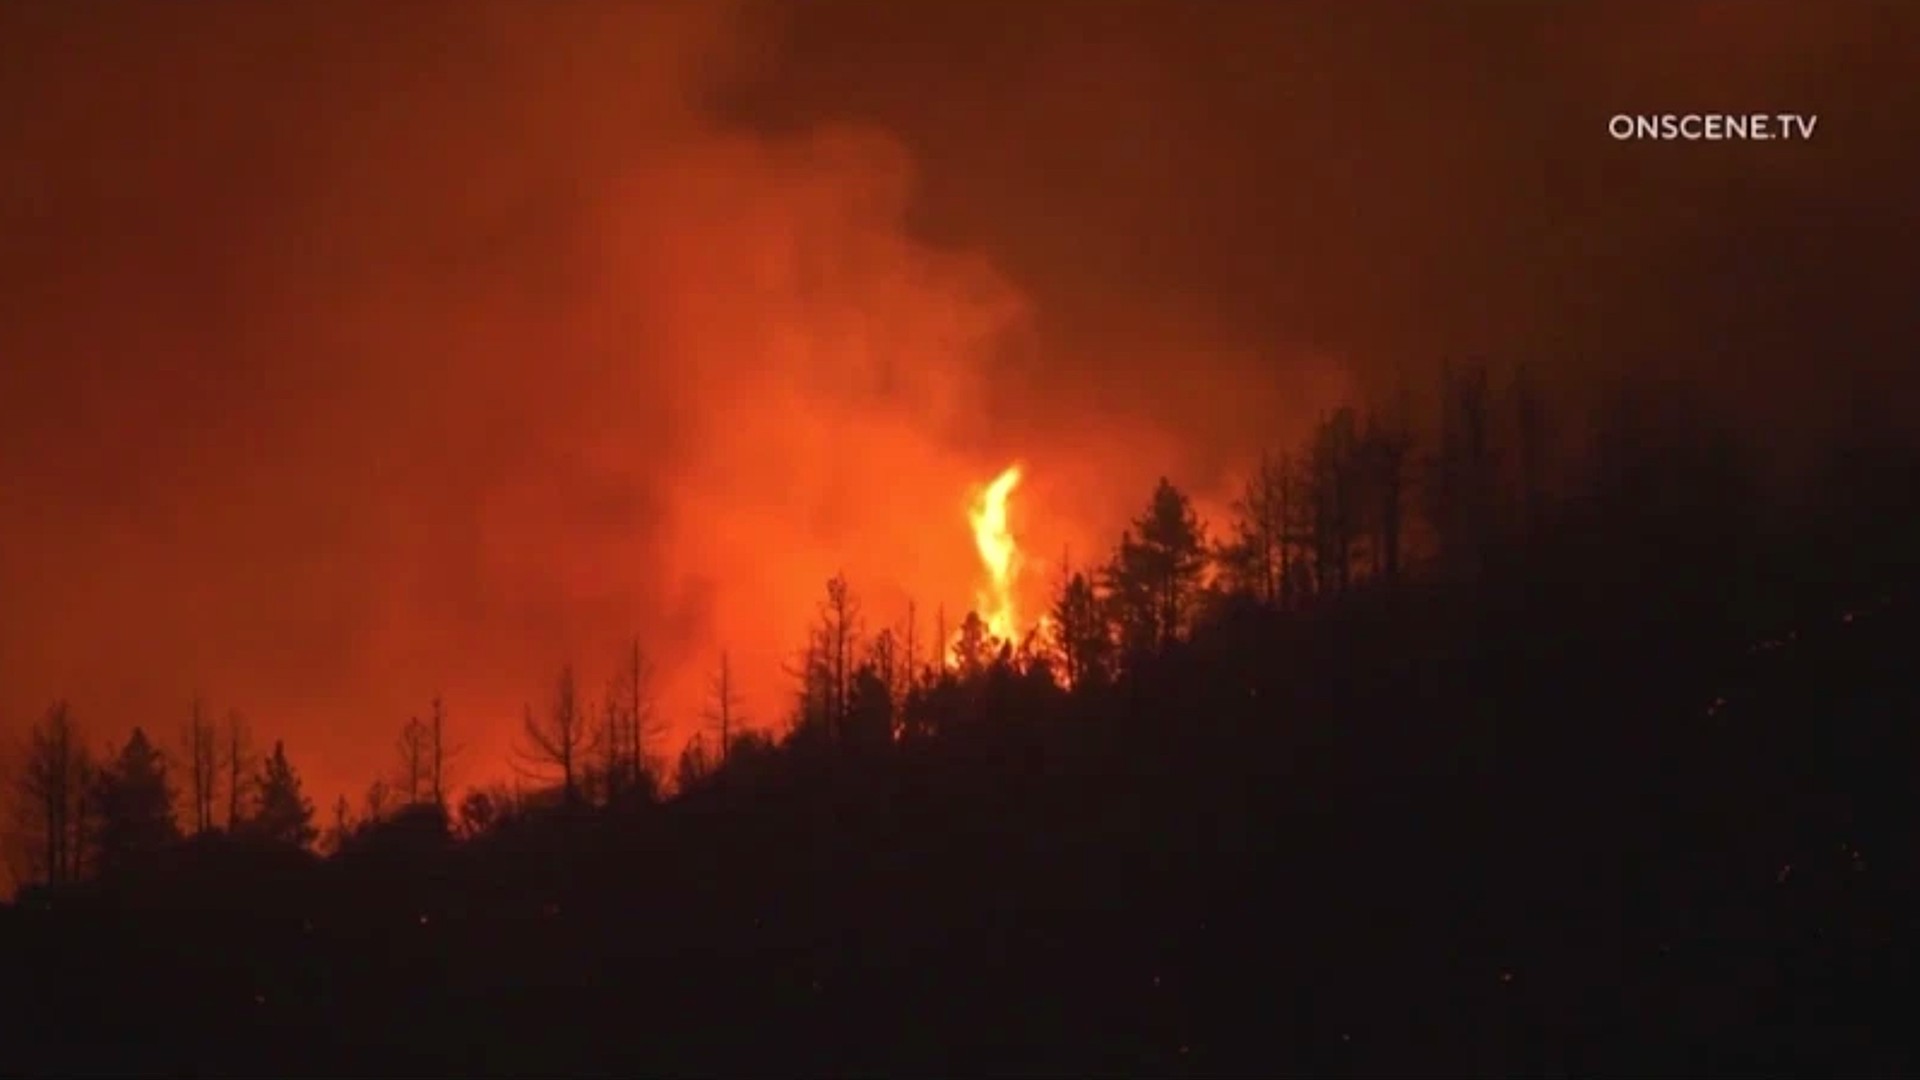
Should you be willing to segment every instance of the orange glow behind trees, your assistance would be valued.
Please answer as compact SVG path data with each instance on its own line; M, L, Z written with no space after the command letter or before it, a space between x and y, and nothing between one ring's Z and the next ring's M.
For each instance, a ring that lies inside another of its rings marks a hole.
M12 617L0 631L0 746L21 738L51 700L68 700L89 738L118 741L135 718L168 732L241 709L263 748L282 737L316 804L363 806L373 782L394 782L393 731L439 696L461 758L448 781L457 790L509 783L525 704L545 703L564 664L597 699L637 638L652 670L658 753L670 755L700 727L712 667L727 653L745 712L770 730L786 722L793 686L783 667L827 577L843 572L879 629L916 612L919 659L975 605L992 636L1030 632L1051 581L1036 553L1095 550L1163 468L1217 494L1253 437L1344 397L1344 367L1327 357L1265 392L1248 376L1210 376L1202 399L1087 400L1075 356L1115 357L1105 333L1049 338L1028 280L971 240L931 240L912 218L936 176L888 126L859 116L763 129L711 114L706 93L742 58L724 5L597 5L562 18L503 8L482 19L401 16L382 37L384 62L360 65L362 35L344 32L263 81L228 84L220 56L276 51L280 15L157 50L134 28L86 33L87 49L25 48L19 100L63 100L96 69L140 90L74 117L48 110L24 126L38 226L7 250L23 320L0 319L0 380L23 392L2 394L0 588ZM1218 352L1217 332L1176 321L1125 330L1128 363L1181 366ZM269 165L301 182L237 189L227 133L273 132ZM160 130L134 102L169 93L192 131ZM981 502L986 547L966 516L983 482L1000 505ZM150 167L110 178L94 173L109 158ZM404 102L368 125L359 100ZM992 482L1017 456L1021 479ZM317 73L353 70L352 88Z
M456 791L508 782L525 703L545 703L569 663L598 715L636 640L648 660L652 753L671 756L698 729L720 656L753 725L778 731L792 708L788 663L825 580L841 573L914 667L937 662L970 609L980 638L1047 639L1065 552L1097 587L1113 541L1162 472L1176 478L1202 519L1223 522L1245 467L1347 403L1382 407L1443 355L1540 360L1542 400L1578 405L1635 356L1703 366L1670 373L1804 431L1778 451L1852 417L1858 381L1781 354L1726 381L1718 358L1780 342L1805 290L1717 259L1781 237L1738 232L1765 220L1820 221L1807 243L1884 230L1907 203L1880 150L1898 143L1883 88L1819 102L1836 137L1801 154L1669 155L1627 171L1600 127L1549 147L1532 138L1536 102L1512 113L1475 56L1421 47L1391 94L1342 19L1182 15L1175 30L1115 14L1093 48L1079 19L1043 20L992 65L918 61L1006 42L971 9L821 51L762 19L775 5L380 5L317 21L298 4L168 9L165 23L0 4L0 232L0 758L13 757L55 700L95 747L118 746L136 722L187 757L177 773L208 828L245 811L245 782L277 738L322 807L395 781L394 731L438 696L461 757L446 779ZM1734 100L1783 71L1778 42L1816 42L1834 57L1868 22L1780 13L1706 38L1669 16L1595 20L1523 40L1575 77L1539 101L1604 111L1662 79L1674 101L1701 97L1728 48L1742 49ZM1835 363L1906 324L1871 303L1904 273L1874 273L1867 288L1825 288L1804 326ZM1745 195L1717 224L1670 190L1721 190L1730 176ZM1312 64L1194 65L1222 43ZM1802 205L1818 168L1861 207ZM1288 152L1336 131L1356 136L1337 161ZM1538 184L1540 152L1598 188ZM1276 95L1309 74L1343 86L1321 96ZM1621 217L1599 222L1587 201L1602 189ZM1416 388L1404 408L1431 419L1434 403Z

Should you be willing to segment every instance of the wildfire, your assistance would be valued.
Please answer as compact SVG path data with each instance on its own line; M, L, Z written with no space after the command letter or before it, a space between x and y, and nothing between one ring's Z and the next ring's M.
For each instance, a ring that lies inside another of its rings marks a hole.
M1008 467L975 495L968 514L986 578L975 597L977 612L995 637L1004 641L1017 641L1020 631L1014 588L1024 559L1007 523L1009 498L1022 479L1022 469L1017 463Z

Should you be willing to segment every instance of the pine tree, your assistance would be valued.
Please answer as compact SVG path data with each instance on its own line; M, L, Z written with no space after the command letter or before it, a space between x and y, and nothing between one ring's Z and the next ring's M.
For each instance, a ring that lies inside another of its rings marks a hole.
M956 671L961 679L968 680L980 677L991 664L997 651L996 643L985 622L976 612L970 611L961 624L958 635L951 650Z
M300 778L286 756L283 742L276 741L255 782L254 812L247 822L247 832L269 843L305 849L311 845L318 835L313 822L314 807L303 793Z
M174 794L169 785L164 757L140 728L136 728L120 753L100 774L94 786L94 798L99 818L95 839L101 873L112 873L164 849L181 836L174 814Z
M1207 564L1207 542L1204 529L1187 496L1162 477L1146 510L1123 535L1108 570L1107 583L1119 617L1122 644L1130 654L1163 648L1181 637L1190 625L1197 608Z
M1057 593L1051 615L1051 628L1062 674L1069 688L1096 685L1110 678L1113 646L1112 635L1104 604L1093 583L1084 573L1075 572L1066 577Z

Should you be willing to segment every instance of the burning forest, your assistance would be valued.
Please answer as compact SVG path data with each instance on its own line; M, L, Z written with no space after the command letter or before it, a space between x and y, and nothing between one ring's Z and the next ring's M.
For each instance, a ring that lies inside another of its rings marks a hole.
M1510 1074L1913 1070L1904 1014L1915 950L1913 626L1920 602L1920 449L1913 422L1915 17L1872 3L1451 11L1044 0L1014 23L976 4L570 3L19 6L0 10L0 867L14 901L0 908L0 1072L25 1075Z

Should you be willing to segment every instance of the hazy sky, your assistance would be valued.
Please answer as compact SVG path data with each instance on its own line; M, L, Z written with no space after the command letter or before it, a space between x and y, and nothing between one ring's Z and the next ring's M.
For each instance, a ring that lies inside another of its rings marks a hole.
M632 3L116 3L0 5L0 730L16 736L58 695L104 738L141 722L173 739L194 691L249 714L262 740L283 736L323 802L390 769L398 725L443 690L473 779L496 774L522 700L540 701L566 659L596 688L635 634L663 664L662 706L689 731L699 679L731 647L756 721L785 713L781 658L798 645L825 577L845 568L876 627L903 617L906 597L961 612L977 575L964 513L969 488L1018 458L1030 466L1015 522L1038 554L1106 545L1163 471L1215 504L1248 456L1351 392L1421 384L1445 356L1531 361L1569 399L1626 370L1704 382L1736 421L1788 443L1835 421L1858 395L1898 403L1913 384L1918 18L1899 4L1221 4L1097 2ZM1821 117L1809 143L1618 143L1606 135L1611 113L1787 110Z

